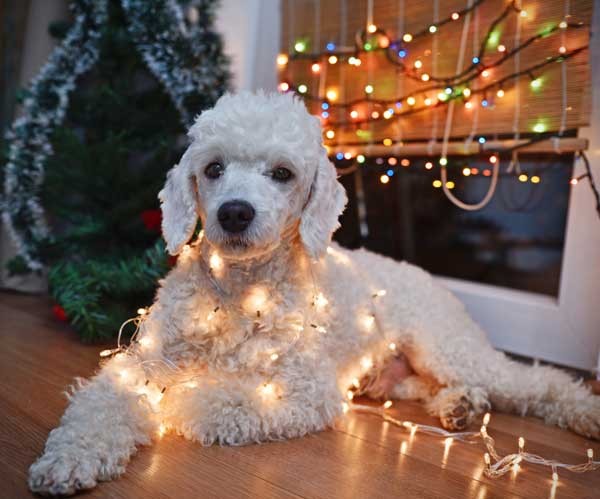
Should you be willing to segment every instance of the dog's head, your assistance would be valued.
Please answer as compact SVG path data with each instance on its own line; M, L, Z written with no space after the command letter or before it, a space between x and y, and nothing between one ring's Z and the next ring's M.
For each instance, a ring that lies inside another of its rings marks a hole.
M311 258L320 258L329 243L347 199L343 188L336 178L336 172L322 144L322 132L319 120L308 113L303 103L292 95L245 93L222 96L213 109L202 112L188 133L192 141L178 165L168 173L166 185L159 194L163 215L162 229L169 253L177 254L193 233L199 216L202 221L205 237L224 257L245 259L263 254L277 247L283 235L296 229Z

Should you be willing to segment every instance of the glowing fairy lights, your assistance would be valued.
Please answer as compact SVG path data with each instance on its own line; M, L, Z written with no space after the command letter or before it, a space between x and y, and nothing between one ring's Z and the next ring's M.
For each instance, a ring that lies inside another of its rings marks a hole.
M522 437L518 438L516 452L503 456L499 454L487 428L491 420L489 412L484 415L480 432L451 432L435 426L425 425L411 421L398 419L392 414L393 400L386 400L379 406L366 405L355 402L357 395L361 395L366 386L361 383L361 378L375 368L381 360L380 354L396 355L399 346L393 342L385 341L380 345L381 353L373 352L358 359L357 375L349 378L344 400L340 407L342 415L352 411L374 415L408 433L413 439L417 433L443 439L444 448L443 463L448 459L451 447L456 442L471 444L483 442L485 449L483 456L485 474L492 478L498 478L509 472L516 473L529 463L550 468L553 484L559 481L559 471L564 470L579 473L600 469L600 461L594 461L594 451L590 448L586 450L586 461L579 464L569 464L547 459L526 451L526 440ZM137 326L128 348L120 346L120 334L117 349L101 352L101 357L114 356L110 369L122 385L128 387L147 402L159 421L167 388L172 389L197 390L203 385L203 374L193 376L184 375L180 382L170 376L184 373L176 366L165 362L157 377L152 367L153 363L138 357L137 348L143 348L145 338L154 341L144 326L152 312L151 308L139 308L138 317L128 320L124 325L133 323ZM259 401L269 406L280 403L285 396L285 385L268 377L257 381L255 392ZM247 295L254 297L250 310L261 307L266 311L269 291L259 286L248 289ZM375 312L356 317L363 325L374 329L385 338L385 333L378 327ZM330 303L322 291L315 291L312 297L312 305L318 314ZM364 299L374 307L378 300L385 300L388 294L385 289L374 289ZM264 358L271 363L278 362L287 352L279 350L267 349ZM161 420L155 434L160 438L170 430L168 423ZM336 259L345 255L336 249L330 246L326 253ZM318 334L326 329L322 326L310 324ZM157 384L155 380L165 376L165 386ZM400 452L406 452L406 447L400 448ZM298 324L298 332L304 329Z

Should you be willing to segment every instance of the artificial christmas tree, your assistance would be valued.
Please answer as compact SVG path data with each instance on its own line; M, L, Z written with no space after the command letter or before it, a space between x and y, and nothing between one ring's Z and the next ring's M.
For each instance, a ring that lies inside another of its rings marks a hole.
M186 143L185 131L199 112L214 103L227 87L228 71L220 37L212 30L215 0L178 1L152 0L73 0L74 22L69 26L53 25L50 32L63 39L23 97L23 115L15 121L8 135L8 159L5 171L4 221L17 244L20 255L8 264L12 272L48 271L49 287L63 318L69 321L86 341L115 335L122 321L151 300L157 281L170 266L160 235L160 214L156 197L168 170L178 159Z

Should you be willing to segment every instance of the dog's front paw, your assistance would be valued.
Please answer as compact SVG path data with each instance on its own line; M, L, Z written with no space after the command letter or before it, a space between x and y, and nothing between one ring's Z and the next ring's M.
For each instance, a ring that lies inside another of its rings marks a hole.
M75 454L51 453L46 453L30 466L28 482L30 489L34 492L46 495L71 495L78 491L95 487L97 483L98 473L98 464L92 460L83 458Z

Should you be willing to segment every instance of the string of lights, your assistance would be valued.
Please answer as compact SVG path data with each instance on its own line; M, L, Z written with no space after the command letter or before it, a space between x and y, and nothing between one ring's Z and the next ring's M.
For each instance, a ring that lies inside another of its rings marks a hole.
M487 428L492 416L487 412L483 418L483 423L479 432L450 432L437 427L415 423L411 421L403 421L393 417L387 412L393 405L392 400L387 400L382 406L375 406L353 403L349 403L348 410L373 414L398 427L410 432L411 436L420 433L439 438L444 438L447 450L455 440L465 443L474 444L482 441L486 449L483 457L485 465L485 475L491 478L498 478L510 472L516 473L520 470L524 463L528 463L546 467L551 469L553 485L557 483L559 479L558 470L560 469L576 473L585 473L600 469L600 461L594 461L594 449L588 448L586 452L587 461L579 464L571 464L545 458L536 454L525 452L525 440L522 436L518 438L518 451L504 456L499 453L496 447L494 439L489 435Z
M372 113L369 117L361 119L354 118L352 112L349 115L351 120L336 121L330 120L326 122L328 127L355 127L359 125L375 122L388 121L428 111L438 106L447 106L452 100L463 99L467 105L472 102L470 98L475 95L483 94L482 107L488 107L490 103L486 97L492 90L497 88L496 96L501 99L504 95L504 86L508 82L524 75L530 76L532 89L539 89L542 84L541 78L532 76L542 69L556 62L563 62L588 49L590 45L585 45L559 55L550 57L541 62L514 73L509 74L496 81L476 89L472 89L467 85L480 75L474 75L470 79L459 82L455 87L429 86L419 91L405 94L392 99L376 99L369 97L354 100L344 103L333 104L318 96L306 93L301 85L297 86L286 83L285 91L294 91L300 93L306 100L318 102L324 104L329 116L335 108L350 108L362 104L385 107L389 111ZM440 90L435 101L431 98L427 101L428 95ZM423 106L416 106L417 98L423 96ZM403 107L404 101L410 107L406 111L397 111ZM354 143L340 143L340 145L354 145ZM374 89L370 86L368 93L372 93Z
M387 338L377 315L377 301L386 298L386 289L373 289L369 296L365 296L367 304L357 318L364 330L372 334L377 332L381 335L380 352L374 352L361 358L356 369L346 375L348 389L341 410L343 414L353 411L371 414L410 433L412 438L418 433L444 439L446 454L454 441L470 444L484 443L486 450L484 457L486 475L492 478L499 478L511 470L516 472L525 462L551 468L553 483L558 482L558 469L579 473L592 471L600 468L600 461L593 461L593 449L587 449L587 462L573 465L552 460L524 451L525 441L521 436L518 441L518 452L503 456L497 451L494 440L487 432L491 414L485 414L480 432L451 432L438 427L398 419L389 413L394 401L386 400L380 407L356 403L355 394L363 393L365 386L361 379L370 376L377 368L375 358L385 361L386 356L395 356L399 347ZM181 367L163 355L153 329L143 327L151 312L151 308L139 308L137 317L130 319L123 324L120 334L128 324L135 324L135 329L128 347L121 344L120 335L117 343L117 348L100 351L100 358L114 357L114 361L107 367L121 385L134 391L148 403L156 417L160 420L166 391L176 389L202 389L208 372L203 368ZM286 388L268 377L257 384L256 392L258 398L271 404L280 402ZM250 294L256 298L247 310L257 321L265 320L268 310L268 301L263 289ZM329 302L322 292L314 288L314 281L312 281L310 302L318 318L325 310ZM216 278L225 264L216 252L209 259L208 272ZM319 324L321 320L310 317L305 334L310 333L318 335L328 334L327 328ZM290 351L267 349L264 358L266 363L276 362ZM224 312L218 308L209 310L204 319L205 324L218 323ZM168 421L161 420L156 433L160 438L170 429ZM327 252L333 258L344 261L345 255L330 247ZM180 257L188 258L193 248L187 244ZM304 329L300 324L294 334L298 335ZM201 233L194 245L203 239ZM147 352L155 352L150 357Z

